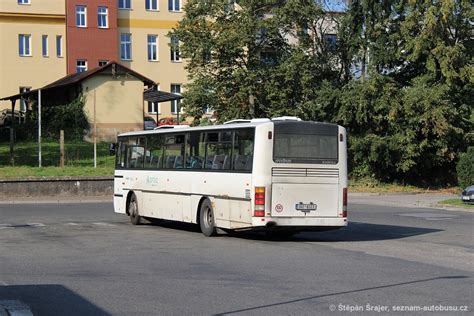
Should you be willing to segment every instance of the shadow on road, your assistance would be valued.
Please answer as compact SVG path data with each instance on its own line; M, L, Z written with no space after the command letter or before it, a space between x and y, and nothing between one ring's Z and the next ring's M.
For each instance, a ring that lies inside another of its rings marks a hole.
M263 232L246 231L244 232L232 232L226 235L218 235L222 237L228 236L245 239L256 240L274 241L305 242L346 242L371 241L399 239L442 231L438 229L403 226L373 224L358 222L350 222L348 226L340 229L328 231L309 231L298 233L291 237L276 233L272 234L267 234ZM169 221L162 221L151 225L158 225L165 228L200 233L198 226L193 224Z
M352 290L324 294L312 296L291 300L279 302L258 306L224 312L214 315L227 315L252 311L272 307L296 303L304 301L313 300L321 298L336 296L360 292L377 290L387 288L410 285L419 283L450 279L465 279L471 277L465 276L442 276L433 278L417 280L385 285Z
M12 285L10 286L0 286L0 300L18 300L30 307L33 315L66 315L71 316L78 315L99 315L104 316L111 315L79 295L61 285Z

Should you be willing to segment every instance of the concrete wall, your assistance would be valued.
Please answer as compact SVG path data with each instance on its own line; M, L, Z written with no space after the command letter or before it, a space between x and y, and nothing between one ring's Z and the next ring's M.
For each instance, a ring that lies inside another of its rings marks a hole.
M9 200L13 198L24 197L51 197L55 196L60 197L102 196L113 195L113 177L97 177L92 178L82 177L72 177L68 178L28 179L0 180L0 200Z
M85 108L91 127L91 132L89 137L92 137L94 118L94 94L95 96L95 112L96 118L98 139L106 141L115 141L117 134L130 131L139 130L143 130L143 94L144 86L142 81L130 76L119 77L113 78L108 75L96 75L84 81L82 85L82 90L85 97Z

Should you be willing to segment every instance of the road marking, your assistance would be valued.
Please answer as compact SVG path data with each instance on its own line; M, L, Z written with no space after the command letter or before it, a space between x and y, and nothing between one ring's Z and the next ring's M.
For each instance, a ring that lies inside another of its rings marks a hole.
M450 214L434 213L425 213L421 212L419 213L407 213L397 214L400 216L409 217L422 218L428 220L440 220L451 219L457 217L459 217L459 215Z
M33 227L43 227L46 225L42 223L27 223L28 226Z
M115 225L107 223L101 222L95 222L97 223L93 223L93 225L104 226L116 227L115 226Z
M0 300L0 312L2 308L7 311L7 315L14 316L33 316L33 314L30 309L28 305L25 304L18 300Z
M0 229L3 229L12 228L12 225L10 224L0 224Z
M5 282L1 280L0 281L0 285L4 286L8 286L9 285Z
M67 223L63 225L74 226L79 226L79 224L75 223Z

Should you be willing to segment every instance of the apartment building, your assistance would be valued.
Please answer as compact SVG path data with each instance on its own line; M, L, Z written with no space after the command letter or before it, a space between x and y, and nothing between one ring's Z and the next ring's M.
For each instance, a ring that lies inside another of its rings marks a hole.
M160 90L167 91L178 94L183 92L183 85L187 83L187 76L184 66L184 62L181 57L178 49L170 48L171 41L178 41L167 36L168 33L184 15L183 8L185 0L118 0L118 20L119 46L119 62L153 80L157 83ZM157 104L150 103L145 106L145 111L151 116L165 117L176 116L178 109L183 112L179 105L179 100Z
M161 90L181 93L188 79L178 49L171 49L170 42L179 40L167 37L168 33L183 16L184 0L0 0L0 41L3 48L0 52L0 97L16 94L22 89L38 88L69 74L85 71L114 60L155 81ZM179 101L157 104L149 103L144 106L145 115L161 118L175 116L179 108ZM7 102L2 102L0 109L12 106Z
M66 75L66 48L65 39L66 35L65 18L65 2L61 0L0 0L0 97L12 95L34 88L41 87ZM11 107L10 102L0 101L0 109ZM25 104L20 104L20 109L25 111Z

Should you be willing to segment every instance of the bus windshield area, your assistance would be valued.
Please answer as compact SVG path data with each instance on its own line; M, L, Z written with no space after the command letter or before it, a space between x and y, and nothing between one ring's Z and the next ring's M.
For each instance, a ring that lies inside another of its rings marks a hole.
M301 122L297 123L289 122L283 122L279 123L275 123L275 129L273 159L275 163L302 163L325 164L338 164L338 128L336 125L307 122Z

